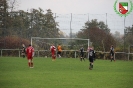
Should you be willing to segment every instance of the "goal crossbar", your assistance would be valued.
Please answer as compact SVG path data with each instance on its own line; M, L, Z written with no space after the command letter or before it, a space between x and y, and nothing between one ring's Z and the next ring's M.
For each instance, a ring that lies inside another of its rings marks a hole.
M64 39L68 40L66 39L78 40L84 40L88 41L88 47L89 45L89 39L76 38L47 38L35 37L31 37L31 46L32 44L32 40L35 39Z

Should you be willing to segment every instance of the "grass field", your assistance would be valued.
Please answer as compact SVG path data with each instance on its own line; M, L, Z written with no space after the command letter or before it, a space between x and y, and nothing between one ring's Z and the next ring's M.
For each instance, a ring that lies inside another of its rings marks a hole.
M56 61L52 61L51 58L34 58L34 68L29 68L28 65L26 58L25 59L16 57L0 57L0 88L132 88L133 86L133 62L131 61L121 61L111 62L108 60L96 60L94 63L94 69L92 70L88 70L89 62L88 60L81 62L80 63L79 59L66 58L62 59L56 59Z

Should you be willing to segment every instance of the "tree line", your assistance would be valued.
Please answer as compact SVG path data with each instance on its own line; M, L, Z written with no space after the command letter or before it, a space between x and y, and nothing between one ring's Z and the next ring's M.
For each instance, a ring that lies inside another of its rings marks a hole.
M52 38L56 38L65 37L63 34L63 33L58 32L60 31L58 22L55 21L55 17L51 9L46 10L46 13L43 12L45 11L41 8L35 9L31 9L31 11L29 13L28 11L26 12L22 10L17 11L13 11L13 5L10 11L9 8L10 7L6 0L4 0L5 5L3 12L1 10L0 13L1 13L0 18L1 22L0 29L0 44L1 48L4 48L5 44L4 46L5 41L8 44L11 42L7 41L6 41L2 39L7 39L8 41L7 37L11 38L12 36L20 38L20 40L18 44L20 44L22 43L22 39L30 41L30 39L33 35L35 37L39 37L48 38L46 37ZM88 21L84 24L82 29L80 29L80 31L76 33L75 37L77 38L81 38L90 39L90 40L95 48L96 50L105 51L109 51L110 46L113 45L114 45L117 51L122 51L130 45L133 45L133 26L131 27L127 27L125 28L125 32L123 36L118 38L118 37L115 36L118 34L111 34L110 31L112 29L109 29L108 25L106 25L103 21L99 21L98 23L97 19L93 19L90 21ZM73 42L75 43L71 43L72 45L80 43L78 42ZM21 46L16 46L17 48ZM15 39L17 38L14 38L11 40Z

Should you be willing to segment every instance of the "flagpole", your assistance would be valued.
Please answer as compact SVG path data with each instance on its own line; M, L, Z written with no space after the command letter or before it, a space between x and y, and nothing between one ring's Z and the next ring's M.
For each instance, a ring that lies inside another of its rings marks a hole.
M88 25L89 23L89 12L88 14ZM88 30L88 40L89 38L89 28Z
M107 25L107 12L106 14L106 27Z

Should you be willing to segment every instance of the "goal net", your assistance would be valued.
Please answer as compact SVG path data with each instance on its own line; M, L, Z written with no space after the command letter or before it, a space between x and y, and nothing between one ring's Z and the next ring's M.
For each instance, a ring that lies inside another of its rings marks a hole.
M35 55L39 57L51 57L50 48L50 47L52 44L57 48L58 45L60 44L62 48L62 52L61 55L63 57L69 58L68 57L74 58L79 57L79 50L83 45L83 47L85 51L85 53L87 49L90 44L90 43L89 39L75 38L47 38L35 37L31 37L31 45L34 47L35 51Z

